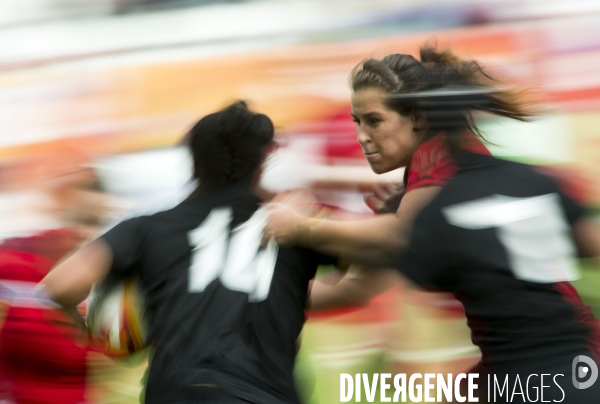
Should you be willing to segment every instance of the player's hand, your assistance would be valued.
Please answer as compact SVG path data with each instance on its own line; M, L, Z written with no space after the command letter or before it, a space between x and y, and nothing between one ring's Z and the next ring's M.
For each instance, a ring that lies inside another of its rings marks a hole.
M292 246L301 244L303 236L303 232L308 229L305 223L308 217L302 215L297 211L284 204L278 203L272 203L268 205L269 219L263 233L262 246L266 246L270 239L274 238L277 244L281 246Z
M396 213L398 209L401 200L404 195L404 184L390 184L380 185L375 188L372 194L365 197L365 202L370 209L377 214L392 213Z
M274 238L277 244L281 246L293 246L297 245L309 247L310 242L309 235L311 219L323 219L330 213L330 209L323 207L314 195L308 191L303 189L295 189L277 194L267 206L269 210L269 221L264 231L261 246L265 246L271 238Z

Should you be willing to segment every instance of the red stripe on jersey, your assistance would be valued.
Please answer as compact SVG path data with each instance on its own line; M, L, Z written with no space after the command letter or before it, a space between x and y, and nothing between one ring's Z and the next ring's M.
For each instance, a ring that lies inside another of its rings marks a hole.
M560 293L564 301L571 305L575 312L575 321L587 325L590 329L590 334L587 339L588 346L594 357L597 362L600 361L600 321L595 319L590 306L584 304L578 292L572 284L568 282L560 282L554 284L555 289Z
M413 155L405 173L405 192L424 186L444 186L458 170L458 168L451 155L448 147L444 139L444 134L440 133L422 142ZM469 151L480 154L490 155L490 153L477 137L472 134L465 132L467 138L466 147Z

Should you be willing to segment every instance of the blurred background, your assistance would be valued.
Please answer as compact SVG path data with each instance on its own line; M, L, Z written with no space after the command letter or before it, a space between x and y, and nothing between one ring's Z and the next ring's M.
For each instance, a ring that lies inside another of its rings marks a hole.
M537 86L544 94L548 113L530 124L487 120L481 123L494 154L543 166L561 174L593 213L600 207L600 80L600 2L593 0L404 0L3 0L0 4L0 239L82 224L102 227L131 214L165 208L182 199L189 188L188 156L178 146L184 134L198 118L236 99L247 99L254 109L272 116L286 145L270 159L264 187L273 191L299 186L312 188L324 201L357 213L368 213L362 197L376 183L402 181L402 170L377 177L370 170L355 139L355 126L350 117L350 92L347 81L350 70L365 57L397 53L418 54L418 47L429 39L479 61L493 73L510 82ZM441 328L413 331L403 326L407 317L416 315L398 287L376 298L365 308L309 314L298 364L299 385L306 403L339 402L339 374L424 369L465 366L478 356L461 330L438 352L419 346L419 340ZM89 397L92 402L133 403L138 400L145 363L143 359L124 367L90 353ZM595 308L600 304L600 279L583 265L584 279L576 283L585 300ZM446 321L463 321L460 313Z

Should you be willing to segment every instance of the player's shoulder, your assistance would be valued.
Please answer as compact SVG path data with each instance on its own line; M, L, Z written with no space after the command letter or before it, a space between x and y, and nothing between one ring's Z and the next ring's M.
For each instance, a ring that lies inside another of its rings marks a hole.
M557 181L539 166L519 162L500 159L496 159L499 163L499 169L495 177L490 178L492 181L505 182L515 187L514 191L518 193L520 188L529 187L529 192L542 194L545 193L563 193L560 186Z
M550 178L532 165L488 155L474 154L469 154L460 165L460 168L455 177L448 185L462 184L467 181L475 184L479 181L483 181L487 183L502 182L508 179L520 181L524 181L531 180L536 181L551 182Z
M201 200L188 198L171 208L145 215L141 215L137 217L142 224L147 224L177 221L180 218L184 218L191 214L201 216L212 209L208 204L204 204Z
M498 183L502 183L509 177L514 177L516 172L522 172L521 175L529 175L531 172L530 168L522 164L499 159L489 155L471 154L464 157L460 164L458 172L454 175L429 204L423 208L421 216L427 215L433 217L439 216L440 209L446 206L464 202L468 200L476 199L490 192L490 189L496 189Z
M225 193L222 195L217 195L206 197L198 196L189 198L172 208L147 215L135 217L135 221L132 225L144 230L146 234L160 235L177 233L189 231L205 222L211 215L215 214L221 220L228 220L231 226L235 227L246 221L255 213L259 206L257 201L247 198L240 201L235 198L231 198ZM219 212L223 214L216 214Z
M104 229L101 236L103 239L111 241L116 240L118 242L124 238L130 237L143 238L144 235L148 233L148 229L150 228L153 215L140 215L132 214L112 223L107 226Z
M428 207L427 211L438 211L444 207L469 201L473 201L497 194L513 197L527 197L555 193L561 193L553 179L546 175L534 166L527 164L503 159L491 156L475 155L470 157L468 162L464 163L456 175L440 192Z

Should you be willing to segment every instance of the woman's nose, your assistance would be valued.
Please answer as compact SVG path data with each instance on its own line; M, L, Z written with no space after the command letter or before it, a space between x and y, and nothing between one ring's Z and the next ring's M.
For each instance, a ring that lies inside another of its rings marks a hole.
M360 145L364 147L369 141L370 137L364 129L359 125L357 128L357 140Z

